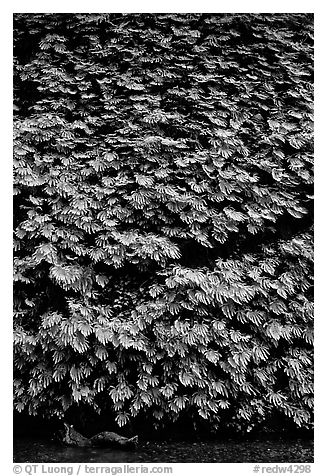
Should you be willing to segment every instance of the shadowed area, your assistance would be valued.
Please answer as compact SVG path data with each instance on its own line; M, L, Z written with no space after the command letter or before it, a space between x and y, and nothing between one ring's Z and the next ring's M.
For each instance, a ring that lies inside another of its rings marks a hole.
M148 463L159 462L184 463L188 462L203 463L250 463L254 462L279 463L313 463L313 441L308 439L280 440L267 440L263 441L253 440L238 441L229 439L224 441L194 443L188 442L158 443L140 443L138 449L133 451L127 451L97 448L74 448L61 446L49 440L41 439L17 438L14 442L14 461L18 463L30 463L35 462L56 463Z

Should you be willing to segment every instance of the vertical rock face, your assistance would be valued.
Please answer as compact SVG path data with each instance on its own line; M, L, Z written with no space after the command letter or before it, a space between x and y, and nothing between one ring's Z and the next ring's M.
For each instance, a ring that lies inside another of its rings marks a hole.
M14 14L14 100L16 104L14 130L14 227L15 243L14 328L15 410L49 418L68 418L84 407L87 414L105 414L120 427L128 425L167 432L171 422L199 429L247 431L274 426L275 421L312 428L313 404L313 14L27 14Z

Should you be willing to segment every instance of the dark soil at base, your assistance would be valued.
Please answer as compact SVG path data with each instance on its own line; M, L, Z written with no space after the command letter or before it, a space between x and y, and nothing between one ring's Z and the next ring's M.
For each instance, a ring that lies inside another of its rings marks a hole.
M59 444L47 439L21 437L14 439L14 462L19 463L147 463L159 462L163 463L167 462L174 463L292 463L313 463L313 443L312 439L248 440L243 441L230 439L217 442L213 441L191 443L193 442L162 442L158 443L152 442L141 442L136 450L128 451L98 448L76 448L60 446Z

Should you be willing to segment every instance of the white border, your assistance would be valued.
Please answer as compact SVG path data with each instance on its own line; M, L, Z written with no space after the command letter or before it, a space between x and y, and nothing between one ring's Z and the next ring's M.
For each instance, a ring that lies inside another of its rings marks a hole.
M147 0L140 1L122 0L118 2L108 2L96 0L90 2L74 0L66 1L62 0L47 2L42 2L41 0L25 1L20 1L16 0L13 4L12 11L17 12L55 12L59 13L78 12L85 13L110 12L114 13L131 12L131 13L142 12L162 13L167 12L206 12L213 13L217 12L226 13L240 12L245 13L252 13L259 12L263 13L292 12L314 12L314 2L310 2L302 0L276 0L273 2L266 2L258 0L241 1L229 0L218 1L203 0L199 1L189 0L169 0L158 2Z
M115 3L94 0L89 3L82 1L17 1L1 7L0 20L1 70L1 155L0 159L1 173L1 202L1 245L0 266L1 314L2 324L0 336L1 387L1 419L0 446L2 457L3 474L12 474L12 338L11 334L12 290L11 234L12 226L12 83L12 13L17 12L52 12L61 13L78 12L85 13L110 12L114 13L129 12L150 12L154 13L169 12L193 12L230 13L241 12L248 13L311 12L315 14L315 195L315 329L316 333L315 348L315 460L311 474L318 475L326 474L327 470L324 468L327 420L326 415L326 342L327 334L325 305L326 287L326 257L327 235L325 210L327 203L324 192L326 188L327 110L326 94L327 82L326 60L327 56L327 40L326 36L327 24L326 8L323 1L277 0L273 2L255 1L188 1L168 0L164 2L121 0ZM236 475L252 473L253 464L174 464L174 475L185 474L203 470L208 474Z
M1 241L0 252L0 296L1 310L0 314L1 324L0 340L1 384L0 390L1 400L1 411L0 446L3 450L4 460L0 462L5 464L6 468L4 472L10 475L12 471L9 465L9 457L12 458L12 407L13 403L12 392L12 286L12 218L13 214L12 207L12 93L12 17L7 10L0 15L1 75L1 125L0 129L1 137L0 142L1 146L0 173L1 184L0 188L1 220L0 237Z

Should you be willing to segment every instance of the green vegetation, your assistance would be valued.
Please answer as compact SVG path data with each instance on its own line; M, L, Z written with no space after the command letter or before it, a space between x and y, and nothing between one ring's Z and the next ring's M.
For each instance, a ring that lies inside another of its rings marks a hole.
M250 432L275 416L310 429L312 413L312 379L313 255L312 251L313 115L313 17L308 14L18 14L14 15L15 92L14 169L15 295L14 332L15 352L15 409L35 415L62 418L71 410L110 414L121 427L141 417L158 429L173 421L192 421L195 427L206 419L211 429L231 428Z

